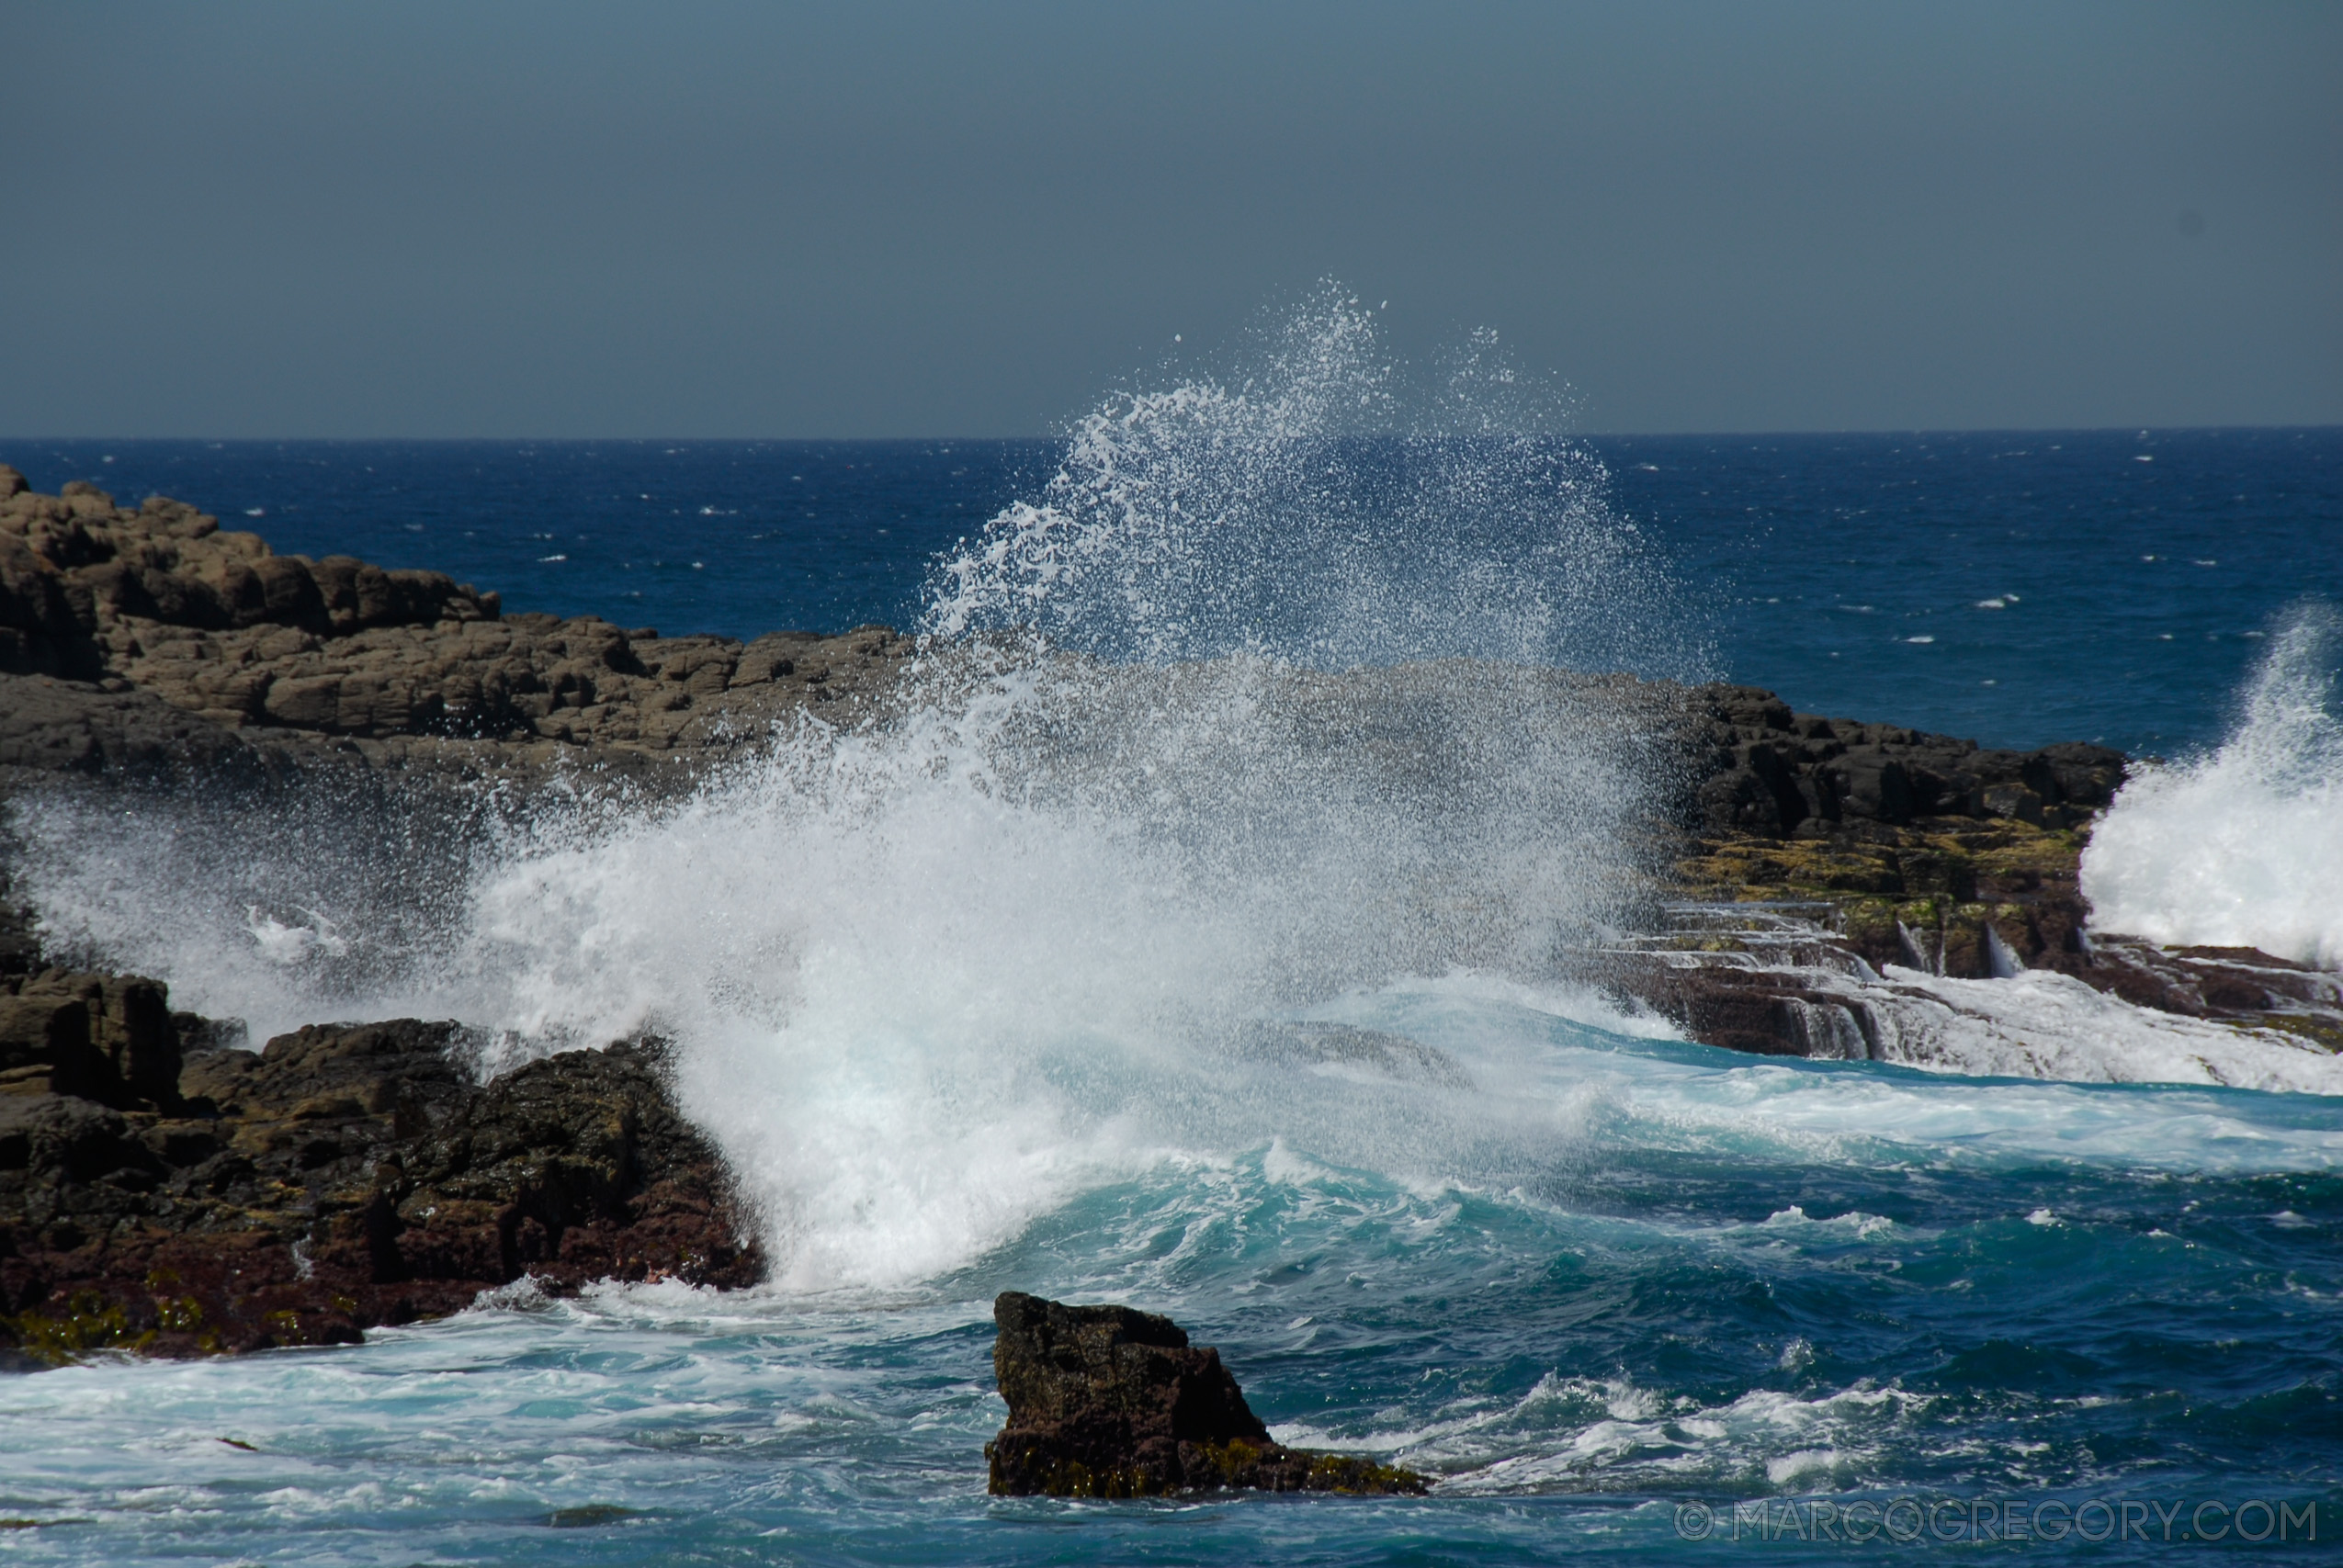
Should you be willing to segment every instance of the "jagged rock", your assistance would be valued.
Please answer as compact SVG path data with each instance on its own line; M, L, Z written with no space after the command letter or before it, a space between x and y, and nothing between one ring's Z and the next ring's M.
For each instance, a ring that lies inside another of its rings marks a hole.
M0 690L0 766L88 771L175 759L198 764L236 747L380 763L498 770L558 763L566 757L718 758L760 739L789 710L855 704L886 690L911 648L888 627L864 626L836 637L776 632L752 642L622 629L592 615L503 615L500 598L435 572L388 570L346 557L276 556L257 535L220 530L217 519L164 497L123 509L96 486L75 481L52 497L28 491L14 468L0 473L0 677L47 676L48 687Z
M2110 801L2123 779L2129 759L2109 748L2071 741L2029 752L1981 749L1976 742L1887 725L1797 713L1774 694L1758 688L1715 683L1689 689L1680 741L1692 764L1692 819L1708 833L1826 837L1856 821L1898 827L1923 818L2011 819L2051 828L2078 827Z
M1186 1334L1168 1318L1117 1305L1070 1306L1012 1291L996 1298L994 1366L1009 1420L987 1449L990 1491L995 1495L1127 1497L1218 1488L1391 1494L1423 1492L1428 1484L1420 1474L1355 1457L1285 1448L1273 1440L1214 1348L1191 1347Z
M666 1089L661 1046L642 1041L550 1056L479 1086L465 1068L458 1025L409 1021L307 1028L272 1041L263 1051L189 1051L166 1097L106 1102L12 1073L0 1098L0 1350L55 1360L109 1347L179 1355L355 1340L366 1327L447 1314L526 1275L554 1295L605 1278L746 1286L763 1274L715 1153L680 1117ZM28 1041L42 1030L70 1050L91 992L108 1007L98 1041L153 1029L165 998L151 982L48 976L8 999L0 1024Z
M120 1109L171 1110L179 1104L180 1055L177 1032L166 1006L164 987L151 979L51 970L34 976L0 979L0 1095L65 1094Z
M1875 1053L1877 1029L1860 1007L1851 1007L1846 980L1873 984L1891 966L1959 980L2005 977L2024 969L2053 970L2139 1007L2254 1029L2277 1030L2330 1051L2343 1049L2343 977L2247 949L2163 948L2137 939L2087 931L2088 910L2077 880L2083 834L2011 819L1935 819L1896 827L1860 820L1825 838L1720 834L1696 840L1676 868L1676 896L1664 928L1565 956L1564 967L1577 978L1647 1004L1703 1043L1756 1053L1860 1059Z

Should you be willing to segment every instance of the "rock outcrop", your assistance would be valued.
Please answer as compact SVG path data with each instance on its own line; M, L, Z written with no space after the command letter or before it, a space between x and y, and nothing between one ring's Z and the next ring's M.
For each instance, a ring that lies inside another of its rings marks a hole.
M555 1295L605 1278L746 1286L764 1271L714 1152L674 1109L655 1041L543 1058L480 1085L468 1071L458 1026L414 1021L302 1028L259 1051L201 1048L203 1021L169 1013L162 987L148 980L51 973L18 983L0 1007L0 1349L53 1361L108 1348L185 1355L355 1340L365 1328L447 1314L516 1280Z
M596 617L503 613L499 597L431 571L390 570L347 557L277 556L257 535L220 529L217 518L160 496L128 510L91 483L68 483L56 497L30 492L17 470L0 464L0 765L78 770L212 762L263 748L282 755L492 770L524 764L724 755L764 734L784 711L846 705L888 688L910 648L888 627L867 626L836 637L778 631L748 642L618 627Z
M199 1026L199 1021L171 1017L163 987L151 980L51 970L30 976L0 976L0 1099L27 1095L72 1097L119 1111L171 1111L180 1105L181 1028Z
M1428 1483L1416 1473L1352 1456L1285 1448L1273 1440L1214 1348L1192 1347L1186 1334L1168 1318L1117 1305L1070 1306L1011 1291L995 1300L994 1371L1010 1416L1002 1432L987 1447L992 1494L1127 1498L1220 1488L1387 1494L1424 1492Z
M1715 684L1688 691L1675 745L1685 760L1684 836L1656 931L1567 959L1577 976L1645 1001L1702 1042L1753 1053L1840 1057L1870 1055L1874 1030L1839 981L1896 967L1950 978L1993 979L2028 969L2053 970L2140 1007L2247 1028L2274 1030L2328 1051L2343 1049L2343 980L2255 950L2165 949L2134 939L2090 933L2078 868L2090 821L2124 783L2130 760L2109 748L2072 742L2020 753L1897 727L1802 714L1762 689Z
M278 557L255 534L221 531L217 519L182 502L155 496L132 512L87 481L68 483L56 497L31 493L17 470L0 465L0 671L95 679L151 653L148 645L172 642L163 627L228 637L212 647L240 651L287 633L341 638L364 630L495 619L498 601L432 571L387 571L349 558ZM203 689L220 694L219 711L242 713L249 684L229 675L244 661L231 656Z
M2112 749L2073 741L2027 752L1983 749L1975 742L1890 725L1796 713L1775 694L1759 688L1715 683L1691 689L1684 734L1701 822L1713 832L1825 839L1850 824L1903 825L1924 819L2007 820L2052 829L2078 828L2110 802L2123 780L2129 760Z

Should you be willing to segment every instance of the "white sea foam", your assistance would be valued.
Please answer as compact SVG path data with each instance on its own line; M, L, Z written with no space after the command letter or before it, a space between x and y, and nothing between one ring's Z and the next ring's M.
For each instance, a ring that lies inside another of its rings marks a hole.
M2338 656L2343 656L2343 617L2330 605L2300 606L2271 638L2228 739L2210 756L2140 769L2098 825L2082 861L2083 886L2097 927L2165 943L2250 946L2298 961L2343 968L2343 727L2336 706Z
M1948 978L1891 965L1882 985L1858 988L1882 1025L1881 1058L1939 1071L2043 1077L2081 1082L2203 1084L2343 1095L2343 1059L2284 1030L2242 1028L2134 1006L2066 975L2032 969L1998 979Z
M1610 1486L1668 1485L1740 1473L1760 1463L1772 1486L1813 1485L1823 1477L1862 1472L1929 1407L1930 1398L1864 1383L1808 1398L1770 1390L1753 1391L1726 1404L1706 1406L1690 1396L1663 1397L1622 1380L1598 1381L1549 1374L1517 1401L1473 1403L1421 1429L1382 1435L1368 1441L1297 1424L1275 1430L1280 1440L1303 1445L1368 1447L1413 1465L1443 1472L1443 1495L1514 1494L1583 1489L1595 1479Z

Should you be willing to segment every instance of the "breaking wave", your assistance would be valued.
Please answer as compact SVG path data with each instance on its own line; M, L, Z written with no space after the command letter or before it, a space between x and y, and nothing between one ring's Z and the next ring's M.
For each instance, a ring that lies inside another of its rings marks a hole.
M1397 1109L1388 1084L1418 1102L1455 1069L1403 1040L1307 1025L1307 1010L1404 976L1545 973L1556 947L1622 921L1640 894L1652 790L1633 683L1568 667L1697 673L1661 565L1606 507L1601 467L1527 415L1531 393L1481 339L1421 391L1392 367L1357 303L1328 294L1261 343L1240 372L1127 395L1080 423L1040 499L1011 507L935 574L924 651L891 711L843 730L810 716L678 802L633 801L604 792L477 806L459 848L435 842L431 807L392 799L319 810L305 832L168 801L125 818L118 803L53 802L28 819L29 876L54 941L168 979L177 1005L249 1019L257 1037L322 1017L451 1016L480 1028L489 1066L648 1027L679 1042L679 1091L762 1205L788 1282L809 1286L922 1278L994 1246L1085 1182L1181 1152L1218 1154L1294 1134L1380 1168L1457 1170L1507 1117Z
M2082 860L2083 886L2099 927L2171 945L2246 946L2322 967L2343 968L2343 722L2337 710L2338 662L2343 660L2343 615L2323 603L2300 606L2281 624L2244 694L2237 721L2224 742L2208 756L2140 769L2099 824Z

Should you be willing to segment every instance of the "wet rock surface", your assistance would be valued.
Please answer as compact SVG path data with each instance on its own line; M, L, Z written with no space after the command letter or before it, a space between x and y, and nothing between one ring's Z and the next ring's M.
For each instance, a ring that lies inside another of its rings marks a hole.
M356 1340L367 1327L448 1314L515 1280L553 1295L606 1278L746 1286L764 1272L714 1152L675 1111L656 1042L551 1055L479 1085L467 1069L464 1034L457 1025L413 1021L305 1028L253 1050L178 1048L202 1021L168 1014L162 987L147 980L50 972L0 999L0 1040L17 1066L0 1084L0 1350L47 1362L110 1348L186 1355Z
M1285 1448L1273 1440L1214 1348L1193 1347L1185 1332L1167 1318L1118 1305L1071 1306L1012 1291L996 1298L994 1365L1000 1391L1010 1410L1006 1426L987 1448L993 1495L1128 1497L1220 1489L1393 1494L1426 1491L1423 1476L1353 1456Z
M1878 1055L1883 1030L1843 981L1876 982L1891 968L1956 979L1991 979L2043 969L2155 1011L2278 1033L2311 1048L2343 1051L2343 979L2256 950L2167 949L2132 938L2091 933L2078 869L2090 822L2126 780L2130 760L2108 748L2068 742L2028 752L1996 751L1953 737L1801 713L1762 689L1714 684L1690 689L1678 732L1686 763L1682 847L1653 934L1567 960L1576 976L1647 1003L1705 1043L1760 1054L1862 1058Z

